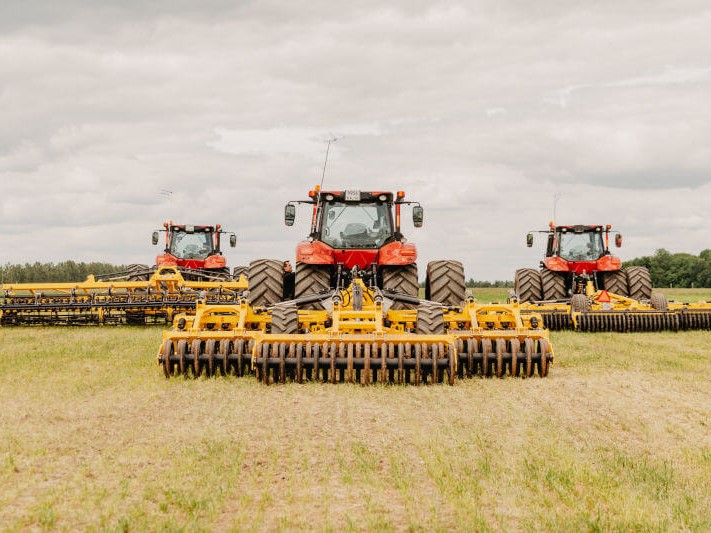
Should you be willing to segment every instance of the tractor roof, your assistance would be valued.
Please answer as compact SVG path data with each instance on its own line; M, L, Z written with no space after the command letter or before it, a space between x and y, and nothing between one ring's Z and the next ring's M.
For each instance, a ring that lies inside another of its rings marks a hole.
M323 198L330 196L337 200L346 201L362 201L375 200L382 196L381 201L391 201L395 195L398 201L403 200L405 195L404 191L398 191L396 195L392 192L388 191L376 191L348 190L343 190L337 191L331 190L327 191L321 190L318 186L309 192L309 196L313 201L319 196Z
M210 225L200 225L180 224L176 224L172 221L164 222L164 227L173 231L201 232L213 232L217 229L218 231L221 227L220 223L214 226Z
M569 231L577 233L592 232L600 232L611 229L611 225L605 225L607 226L599 225L555 225L551 224L550 228L551 230L567 232Z

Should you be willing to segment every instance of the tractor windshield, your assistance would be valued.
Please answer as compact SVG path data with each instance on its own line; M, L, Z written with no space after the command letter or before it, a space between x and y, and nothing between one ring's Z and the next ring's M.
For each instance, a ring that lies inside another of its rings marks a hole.
M390 213L388 205L383 203L362 203L356 204L340 202L325 203L324 209L321 234L323 242L335 248L379 248L393 235Z
M171 236L170 253L180 259L204 259L211 255L213 251L212 235L208 232L198 233L188 233L184 231L174 231Z
M559 232L559 256L564 259L570 261L595 261L601 257L604 253L602 234L599 232L588 231L583 233L563 232Z

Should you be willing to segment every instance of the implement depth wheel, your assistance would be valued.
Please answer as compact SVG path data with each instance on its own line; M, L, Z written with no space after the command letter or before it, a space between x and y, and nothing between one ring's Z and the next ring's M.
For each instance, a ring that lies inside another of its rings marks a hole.
M668 312L668 302L666 297L662 294L658 293L654 293L651 297L650 302L651 305L654 310L664 312Z
M445 333L443 308L439 305L422 302L417 308L417 315L416 330L419 335L441 335Z
M271 334L294 334L298 333L299 326L298 317L298 310L295 303L283 303L275 305L272 309L271 322Z
M588 312L591 308L591 303L587 295L583 294L573 294L572 298L570 303L572 312Z

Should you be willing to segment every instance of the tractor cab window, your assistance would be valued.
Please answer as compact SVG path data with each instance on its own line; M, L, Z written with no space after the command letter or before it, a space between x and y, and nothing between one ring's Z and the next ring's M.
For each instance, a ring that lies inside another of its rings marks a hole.
M585 232L581 233L567 232L561 232L559 235L559 254L561 258L570 261L594 261L600 258L604 253L602 234L598 232Z
M354 204L339 202L325 203L322 222L321 238L323 242L335 248L380 248L393 234L389 209L387 204L377 203L366 203Z
M189 233L177 231L172 234L170 246L170 253L180 259L205 259L212 253L213 249L212 237L209 232L199 233Z

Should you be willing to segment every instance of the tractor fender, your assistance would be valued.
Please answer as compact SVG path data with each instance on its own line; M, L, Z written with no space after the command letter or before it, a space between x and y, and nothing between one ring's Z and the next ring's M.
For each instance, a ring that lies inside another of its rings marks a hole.
M163 254L165 255L160 255L156 257L156 265L161 266L178 266L178 259L171 254Z
M226 267L226 258L221 255L211 255L206 258L204 264L204 269L218 269Z
M379 251L378 264L379 266L388 265L394 266L411 264L415 262L417 258L417 250L415 244L397 241L384 245Z
M334 265L334 249L322 242L318 241L302 241L297 244L296 251L296 261L307 264L324 265Z
M596 264L597 271L603 271L607 272L620 270L622 265L620 258L610 255L606 255L597 260L597 266Z

